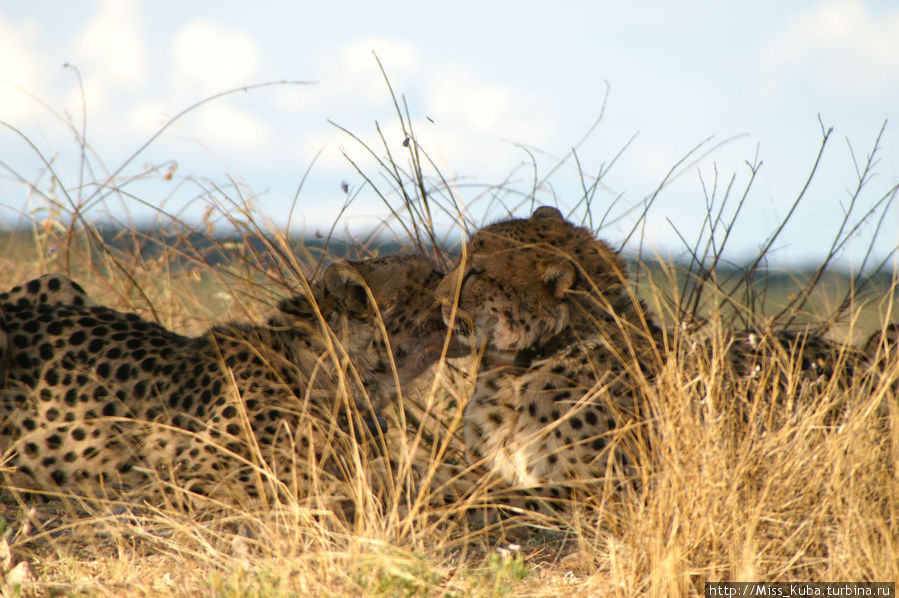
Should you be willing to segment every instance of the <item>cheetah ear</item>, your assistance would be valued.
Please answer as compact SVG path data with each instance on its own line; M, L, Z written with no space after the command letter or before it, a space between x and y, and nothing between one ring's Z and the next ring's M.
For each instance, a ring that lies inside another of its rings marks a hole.
M361 312L366 310L369 304L367 284L357 269L350 262L342 261L329 266L324 273L323 280L326 290L340 303L348 310L354 312Z
M541 206L536 208L532 215L532 218L544 218L560 220L564 220L564 218L560 211L556 208L551 206Z
M547 285L548 289L555 297L559 299L563 298L567 291L571 289L575 282L577 273L574 265L569 260L563 259L553 259L544 261L539 264L540 273L543 280Z

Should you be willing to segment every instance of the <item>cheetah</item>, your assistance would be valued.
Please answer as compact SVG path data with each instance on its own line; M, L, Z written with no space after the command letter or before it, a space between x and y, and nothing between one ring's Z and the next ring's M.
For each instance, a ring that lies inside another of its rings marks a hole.
M635 474L634 464L649 452L647 429L652 420L646 394L676 351L675 337L655 324L645 305L637 298L628 281L626 265L620 255L585 228L567 222L557 208L538 207L529 218L505 220L479 229L468 241L459 263L438 286L445 323L482 355L475 389L463 413L463 434L472 458L505 483L547 498L565 496L566 487L628 479ZM866 357L864 353L804 332L777 331L766 334L745 330L729 335L724 347L724 359L733 379L752 379L764 359L781 358L814 382L838 375L850 376ZM755 383L789 386L793 372L783 371L779 380L759 380ZM869 341L869 353L879 345ZM713 346L707 343L700 348L708 352Z
M50 273L16 286L9 290L0 294L0 305L9 304L29 305L40 304L65 304L84 307L89 307L97 305L88 295L81 286L64 275L56 273Z
M463 436L472 455L509 484L527 488L620 475L627 464L626 446L617 430L627 423L644 420L636 392L640 380L653 375L665 360L659 349L663 334L628 288L625 262L610 247L583 228L569 224L555 208L541 207L528 219L507 220L480 229L468 242L460 264L440 283L437 292L443 301L444 320L483 355L475 389L463 414Z
M194 496L222 499L237 485L245 496L295 495L322 472L343 476L360 446L378 449L385 423L377 411L395 400L396 393L438 357L447 333L432 293L442 276L425 257L410 256L337 263L329 267L312 291L283 300L264 325L233 323L215 326L195 338L185 337L137 316L93 304L76 284L59 275L40 278L3 295L2 311L5 334L6 382L0 394L0 445L9 485L48 492L77 491L85 495L144 496L168 481ZM302 466L306 463L317 464L314 472Z
M67 277L60 274L46 274L25 284L16 286L6 292L0 293L0 386L4 383L6 370L5 353L7 338L4 312L1 305L10 303L27 305L43 303L68 304L82 306L89 306L96 305L88 296L82 287Z

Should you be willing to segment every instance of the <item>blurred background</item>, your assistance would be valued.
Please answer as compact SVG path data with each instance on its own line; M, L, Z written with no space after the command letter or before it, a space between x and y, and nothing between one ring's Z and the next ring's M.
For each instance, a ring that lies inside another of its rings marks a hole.
M115 173L114 184L128 192L80 207L92 218L143 223L158 217L158 207L194 223L202 221L212 194L250 202L279 228L304 237L325 234L337 220L336 234L357 235L374 227L387 213L382 201L365 180L383 181L382 167L348 131L383 157L388 150L403 164L405 135L376 55L414 129L414 137L445 178L469 222L477 225L513 212L527 215L532 202L555 204L616 242L628 236L653 196L638 235L642 250L681 258L728 196L722 218L729 220L757 170L723 255L735 262L751 258L786 217L788 226L767 254L768 259L791 267L813 264L828 254L833 240L873 209L875 215L847 236L838 261L857 264L873 236L877 258L889 260L899 241L899 217L893 203L899 173L896 122L899 111L899 6L887 0L842 0L793 3L765 0L747 4L643 2L496 3L468 2L434 5L418 2L345 3L117 0L20 2L0 0L0 220L9 228L48 209L30 186L50 185L49 163L68 190L83 189ZM179 117L155 139L153 135L189 106L230 89L283 81L212 99ZM813 171L826 130L833 128L802 201L790 212ZM437 225L459 232L448 215Z

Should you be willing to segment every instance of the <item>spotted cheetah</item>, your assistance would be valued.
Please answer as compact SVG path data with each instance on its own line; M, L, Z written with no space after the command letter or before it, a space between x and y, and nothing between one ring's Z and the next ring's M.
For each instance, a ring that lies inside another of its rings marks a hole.
M483 356L474 392L463 414L464 440L474 459L510 485L538 490L544 496L559 496L569 486L610 481L633 475L635 459L649 448L645 431L651 420L646 393L676 351L675 338L657 326L630 286L625 261L611 248L585 228L569 223L555 207L538 207L530 218L505 220L480 229L469 239L459 263L438 286L445 322ZM821 381L837 374L849 376L865 357L864 353L804 332L777 331L765 334L744 330L730 334L723 344L723 359L734 379L751 379L760 372L759 363L776 358L784 365L774 380L757 376L755 383L788 388L800 372L802 380ZM712 350L708 342L701 349Z
M96 305L85 292L82 287L64 275L58 274L46 274L25 284L16 286L6 292L0 293L0 385L5 378L6 366L5 348L7 341L7 337L4 312L2 308L2 304L14 304L31 305L38 303L68 304L82 306L89 306Z
M566 222L555 208L541 207L528 219L507 220L480 229L468 242L460 264L442 281L437 291L443 300L444 319L483 356L476 387L463 415L466 446L493 471L513 486L536 487L579 479L588 480L619 474L628 461L626 445L618 431L627 424L644 420L635 390L662 365L664 357L659 351L662 335L628 287L625 263L613 250L586 230Z
M302 493L313 477L344 475L360 447L379 445L384 424L377 410L394 401L397 388L422 372L439 354L446 332L432 293L442 276L427 259L413 256L338 263L329 267L312 291L283 300L264 325L225 323L190 339L136 316L93 304L74 282L58 275L38 279L3 295L2 311L6 333L6 383L0 394L0 445L9 483L28 489L136 496L169 481L193 494L222 499L236 486L247 496Z
M16 286L9 290L0 294L0 305L9 304L29 305L40 304L65 304L86 307L97 305L87 294L81 286L64 275L56 273L50 273Z

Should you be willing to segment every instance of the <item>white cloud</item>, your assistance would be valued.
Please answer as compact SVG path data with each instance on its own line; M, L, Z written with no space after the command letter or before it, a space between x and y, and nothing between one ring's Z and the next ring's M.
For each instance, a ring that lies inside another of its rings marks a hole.
M132 131L141 137L147 137L156 132L176 114L190 104L210 95L244 85L255 83L261 54L253 37L244 31L227 28L207 20L197 20L179 30L171 42L170 63L161 65L159 71L168 75L168 81L157 87L155 95L146 98L128 109L128 121ZM252 158L262 157L271 138L270 129L278 115L262 113L249 108L237 107L226 98L221 98L199 107L177 123L170 133L197 140L219 157L222 152L232 150L246 156L252 152Z
M388 97L388 91L384 79L377 66L375 54L385 69L396 91L401 90L408 80L421 76L421 56L415 45L399 40L374 36L367 36L354 39L345 44L340 52L341 60L337 74L343 81L348 91L358 98L360 96L369 102L383 103Z
M168 113L165 103L158 100L145 100L140 102L130 110L129 121L130 129L140 137L148 137L158 131L168 121L172 114Z
M247 111L235 108L224 103L214 103L203 107L196 115L196 136L200 141L217 149L221 148L239 150L249 156L254 152L267 150L270 134L265 122Z
M39 82L37 75L42 70L39 66L34 46L35 26L7 21L0 14L0 119L14 124L25 116L34 106L34 102L21 91L38 93Z
M291 113L287 118L297 120L301 111L319 121L312 130L307 130L291 155L309 160L319 149L323 150L314 169L345 173L353 170L340 150L345 149L366 173L373 172L378 168L365 149L347 135L323 122L324 118L331 118L365 141L380 156L385 150L372 125L377 119L395 160L405 160L405 149L389 92L372 54L376 53L387 73L395 93L406 97L418 142L448 175L458 172L478 177L504 176L524 158L524 151L514 146L515 142L547 149L553 128L545 100L538 93L528 92L487 80L474 68L427 57L414 45L398 39L367 36L350 40L333 53L338 58L320 65L319 84L305 89L299 94L291 90L293 105L279 98L277 106Z
M367 36L351 40L345 44L341 51L341 64L343 71L350 75L361 75L366 76L374 71L377 77L381 76L376 67L375 54L388 73L402 73L418 71L421 64L420 53L413 44L404 41L376 36Z
M144 52L142 35L138 25L138 5L132 0L102 0L98 9L86 26L82 29L74 41L72 62L77 66L84 77L85 93L92 111L106 109L110 93L121 91L138 91L146 84L149 75ZM80 104L80 92L72 92L69 99Z
M505 120L513 106L513 95L510 89L501 85L483 83L477 80L471 71L457 67L444 70L430 88L428 94L428 107L441 117L463 122L479 131L495 130Z
M260 52L254 38L247 32L226 28L210 21L200 20L185 26L177 35L172 44L171 50L174 67L174 85L195 96L197 91L208 94L223 91L229 88L255 83L260 61Z
M769 95L775 95L782 86L796 80L807 81L820 91L856 101L873 102L899 96L899 10L895 9L874 15L861 0L838 0L816 6L789 24L767 44L764 54L764 66L769 78L767 83Z
M316 98L321 92L318 84L313 84L306 86L294 86L280 87L268 92L271 94L274 105L276 109L289 114L294 113L300 113L304 114L309 113L319 105Z
M524 156L522 150L513 146L516 142L550 152L556 149L548 146L554 142L550 133L554 125L543 99L533 94L509 86L482 80L476 71L456 66L436 70L432 79L428 81L423 113L436 122L424 122L418 129L419 139L432 154L441 158L441 162L456 171L495 175L508 173Z

